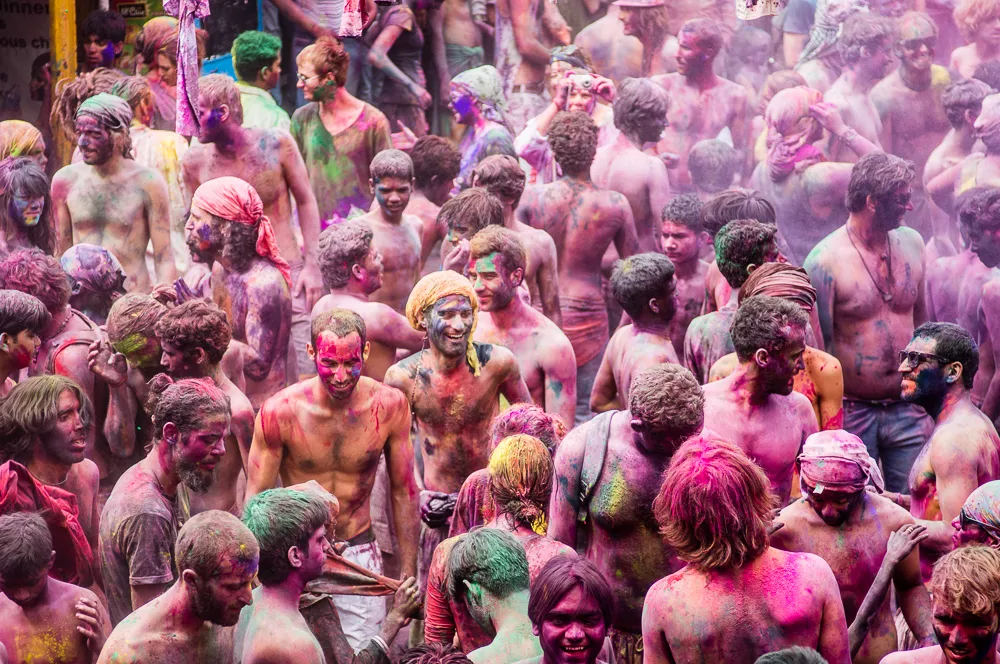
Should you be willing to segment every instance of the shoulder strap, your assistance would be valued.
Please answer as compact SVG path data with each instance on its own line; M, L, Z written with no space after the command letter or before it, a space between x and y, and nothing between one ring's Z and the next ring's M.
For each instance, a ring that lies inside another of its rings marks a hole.
M610 434L612 419L619 411L609 411L599 415L592 420L590 429L587 436L582 464L579 487L579 499L578 520L585 523L589 514L589 500L603 468Z

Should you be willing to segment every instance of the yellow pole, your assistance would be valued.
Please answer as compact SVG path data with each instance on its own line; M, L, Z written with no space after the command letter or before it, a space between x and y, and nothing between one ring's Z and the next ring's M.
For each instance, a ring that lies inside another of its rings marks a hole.
M51 32L52 51L51 56L52 84L54 90L58 81L75 77L77 68L77 50L76 7L75 0L50 0ZM70 164L72 153L72 145L64 137L62 128L52 126L52 131L56 146L56 155L61 165Z

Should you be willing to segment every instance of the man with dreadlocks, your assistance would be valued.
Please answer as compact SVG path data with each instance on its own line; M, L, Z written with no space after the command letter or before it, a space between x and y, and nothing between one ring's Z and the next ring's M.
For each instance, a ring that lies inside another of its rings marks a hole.
M172 280L175 271L170 243L168 196L166 183L159 173L136 163L130 156L131 143L129 132L133 114L126 100L102 92L84 101L76 113L77 144L85 162L66 166L56 173L52 182L52 195L57 231L57 250L61 253L74 244L86 242L103 246L119 258L127 276L126 289L148 291L152 282L145 263L145 250L151 239L153 244L153 257L158 280Z

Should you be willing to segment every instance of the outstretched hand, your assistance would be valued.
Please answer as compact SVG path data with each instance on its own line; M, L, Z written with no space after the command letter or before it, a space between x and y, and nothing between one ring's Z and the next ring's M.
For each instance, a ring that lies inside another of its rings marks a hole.
M442 270L451 270L459 273L465 275L467 270L470 255L469 242L467 239L461 239L442 261L443 265Z
M415 577L410 577L403 581L403 582L395 593L393 607L391 613L395 614L394 618L399 621L400 626L408 625L411 620L419 616L423 603Z
M393 133L391 135L394 148L405 152L409 152L415 144L417 140L415 133L404 124L400 119L396 121L402 131Z
M907 524L891 534L887 544L886 556L886 560L892 563L894 566L909 555L917 545L929 537L926 527L918 524Z
M98 339L91 344L88 350L88 368L110 386L118 387L124 384L128 377L128 368L125 356L113 350L106 339Z

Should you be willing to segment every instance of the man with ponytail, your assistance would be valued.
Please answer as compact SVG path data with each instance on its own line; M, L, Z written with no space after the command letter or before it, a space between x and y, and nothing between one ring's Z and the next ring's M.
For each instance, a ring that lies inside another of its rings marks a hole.
M178 485L182 483L194 493L205 492L212 485L214 469L225 452L225 440L229 432L231 419L229 399L223 391L207 379L188 379L176 381L161 373L151 381L146 409L152 415L153 443L146 457L123 474L115 486L102 514L98 550L112 622L115 626L133 611L163 594L175 580L174 546L178 530L175 514Z

